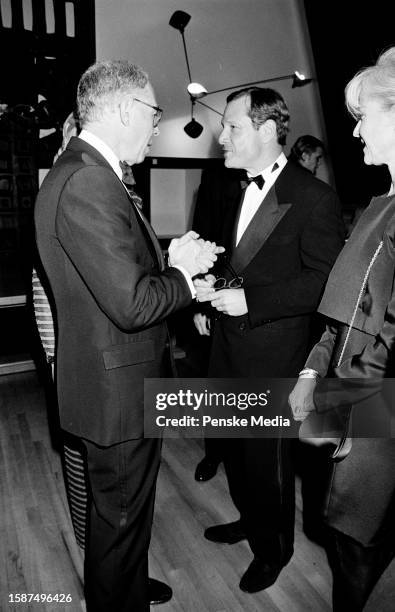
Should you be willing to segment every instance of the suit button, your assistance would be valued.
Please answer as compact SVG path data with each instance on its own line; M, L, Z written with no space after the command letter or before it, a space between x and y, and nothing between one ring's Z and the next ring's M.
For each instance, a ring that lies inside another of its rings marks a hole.
M244 331L246 328L246 324L247 323L243 322L239 324L239 329L240 331Z

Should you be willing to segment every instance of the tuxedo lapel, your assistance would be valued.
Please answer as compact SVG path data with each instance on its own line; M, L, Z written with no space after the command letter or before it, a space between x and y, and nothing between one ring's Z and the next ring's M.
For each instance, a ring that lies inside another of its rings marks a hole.
M279 222L292 205L291 203L285 203L279 204L278 202L274 185L267 194L245 231L236 248L234 248L231 259L231 263L235 270L239 273L245 268L261 248L273 231ZM237 218L234 231L236 234L238 220Z

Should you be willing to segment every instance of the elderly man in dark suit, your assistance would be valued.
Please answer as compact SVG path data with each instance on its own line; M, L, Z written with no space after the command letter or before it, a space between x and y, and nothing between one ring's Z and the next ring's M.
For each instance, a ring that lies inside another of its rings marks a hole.
M54 295L58 327L56 374L60 419L63 429L82 439L86 449L89 482L92 498L85 564L85 593L88 612L138 612L148 610L152 595L148 593L148 550L152 520L156 479L159 467L161 440L143 438L143 402L144 378L166 375L170 359L166 316L191 303L194 292L191 276L208 271L216 257L216 245L197 240L197 235L192 232L172 242L169 248L169 266L165 267L159 244L151 227L122 182L121 161L133 164L141 162L149 150L153 135L157 135L161 113L146 73L126 60L96 63L83 74L78 87L77 102L82 131L78 138L73 138L46 178L37 199L35 215L38 249Z
M225 167L247 171L241 184L223 175L223 191L228 201L230 214L223 217L223 237L234 273L242 278L242 286L214 291L211 287L215 277L209 275L203 280L196 282L199 300L209 302L219 313L213 331L209 376L218 378L235 377L295 377L302 368L309 348L311 317L318 305L328 274L342 246L344 233L337 196L330 187L287 160L283 152L289 121L289 113L283 98L273 89L251 88L232 93L228 98L223 118L223 128L219 141L225 150ZM221 449L232 499L240 513L240 521L208 528L204 536L214 542L233 543L246 538L255 557L240 581L240 589L249 592L259 591L272 585L293 554L294 510L294 476L290 451L290 439L247 439L221 440ZM237 214L233 213L235 200L241 202ZM204 333L205 315L201 315L200 328Z

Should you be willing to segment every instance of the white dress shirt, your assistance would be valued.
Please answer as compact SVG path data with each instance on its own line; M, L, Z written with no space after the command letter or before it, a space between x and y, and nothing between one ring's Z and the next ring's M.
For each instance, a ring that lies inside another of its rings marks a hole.
M100 138L87 130L83 129L80 133L78 137L82 140L86 142L98 151L110 165L118 177L128 194L128 191L125 184L123 183L122 178L123 174L120 165L120 160L111 148ZM196 293L191 276L184 267L178 265L170 266L171 267L175 267L183 274L190 290L193 298L195 297ZM136 205L135 209L141 217L142 213Z
M236 246L237 246L243 235L246 229L256 213L270 189L274 184L287 162L287 158L282 151L278 158L260 173L265 181L263 188L259 189L255 182L251 182L246 189L238 224L236 238ZM272 168L276 163L278 166L273 172Z

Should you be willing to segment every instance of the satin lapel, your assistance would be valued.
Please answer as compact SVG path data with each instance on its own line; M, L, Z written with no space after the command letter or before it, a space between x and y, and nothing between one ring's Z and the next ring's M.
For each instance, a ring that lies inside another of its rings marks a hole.
M270 190L261 204L253 218L246 229L238 245L233 251L231 259L231 264L238 273L241 273L261 248L273 231L279 222L292 205L291 203L287 203L279 204L276 196L275 185Z
M163 271L165 268L165 264L163 254L157 237L152 227L149 222L145 217L141 210L134 204L132 199L130 195L128 194L129 201L134 210L136 215L141 222L148 235L149 242L149 246L153 246L153 252L157 259L160 271Z

